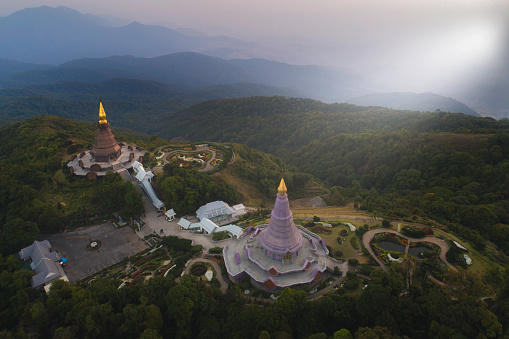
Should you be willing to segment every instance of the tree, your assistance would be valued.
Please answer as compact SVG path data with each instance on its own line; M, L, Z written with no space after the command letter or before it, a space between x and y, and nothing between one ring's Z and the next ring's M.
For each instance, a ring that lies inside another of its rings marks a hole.
M4 224L4 228L1 234L1 238L0 239L2 252L8 254L18 252L22 248L32 243L36 238L39 233L39 230L36 223L18 218L11 220Z
M332 339L353 339L353 337L350 332L349 330L342 328L344 329L342 329L338 331L334 332Z
M390 331L385 327L381 327L377 326L373 328L365 327L360 327L355 334L355 339L389 339L393 338Z
M389 295L384 287L376 284L369 284L363 291L356 303L356 309L360 315L369 318L373 318L381 312L387 305L389 301Z
M59 216L57 211L52 207L48 207L44 208L37 221L38 226L42 234L52 233L60 231L63 227L63 219Z
M30 308L29 312L31 323L34 324L37 331L41 337L47 336L48 327L50 324L50 317L48 313L46 308L42 302L38 302L33 304Z
M195 286L190 277L184 275L179 284L170 289L166 296L166 301L168 313L175 322L177 330L177 335L183 337L190 337L192 333L192 326L191 328L193 313L197 306L196 304L198 300L198 293Z
M162 316L158 307L154 305L145 306L144 304L135 306L129 303L122 311L125 320L120 329L125 335L138 337L143 332L148 329L159 331L163 324Z
M391 224L389 220L385 220L385 218L382 222L382 227L386 228L390 228L391 226Z
M143 331L140 336L139 339L160 339L164 338L159 334L159 331L152 329L147 329Z

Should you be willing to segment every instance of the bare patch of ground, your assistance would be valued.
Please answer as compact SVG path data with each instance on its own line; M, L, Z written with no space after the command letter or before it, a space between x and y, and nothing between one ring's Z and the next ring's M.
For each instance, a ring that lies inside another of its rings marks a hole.
M327 207L327 205L324 199L319 196L314 196L316 197L309 198L305 198L293 200L290 200L290 207L293 208L318 208Z

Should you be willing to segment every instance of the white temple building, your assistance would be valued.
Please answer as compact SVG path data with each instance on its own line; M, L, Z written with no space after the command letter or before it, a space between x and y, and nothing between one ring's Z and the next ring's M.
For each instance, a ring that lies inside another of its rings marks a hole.
M216 223L221 223L234 218L245 213L245 206L242 204L238 204L231 207L226 203L222 201L214 201L200 207L196 212L197 216L199 220L208 219Z

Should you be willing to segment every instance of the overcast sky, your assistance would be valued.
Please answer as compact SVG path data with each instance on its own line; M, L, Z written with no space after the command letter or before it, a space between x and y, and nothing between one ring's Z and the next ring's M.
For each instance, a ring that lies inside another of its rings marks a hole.
M426 90L428 85L446 81L464 82L466 74L473 74L487 65L500 61L503 49L507 52L509 11L509 0L258 0L254 1L240 0L0 0L0 15L4 16L26 7L63 5L84 13L114 16L147 24L160 24L174 28L178 27L193 28L209 34L220 34L261 43L280 49L282 60L298 63L311 63L350 67L367 72L389 82L391 77L397 83L405 82L409 90Z

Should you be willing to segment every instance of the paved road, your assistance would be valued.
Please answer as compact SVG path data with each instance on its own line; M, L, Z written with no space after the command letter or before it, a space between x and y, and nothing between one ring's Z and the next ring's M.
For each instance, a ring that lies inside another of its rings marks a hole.
M216 277L218 280L220 284L220 288L223 293L226 293L228 287L228 283L224 280L222 276L220 267L219 266L215 261L204 258L196 258L191 260L188 264L185 269L185 274L189 274L191 272L189 272L193 264L197 262L203 262L210 263L212 266L216 271Z
M205 234L196 234L190 231L180 229L178 222L180 219L169 222L160 214L156 212L148 199L144 195L143 199L145 204L146 215L142 218L146 221L146 226L139 232L139 236L142 237L151 233L154 232L163 236L167 236L171 235L192 240L193 245L202 245L205 250L218 246L211 240L211 235ZM186 219L193 221L191 218L187 217ZM198 222L197 218L194 222Z
M439 256L442 261L452 270L457 271L457 269L446 260L446 254L450 247L446 242L441 239L435 237L415 238L409 237L398 232L392 229L380 228L372 230L365 232L362 240L364 245L372 256L377 261L384 271L388 271L385 265L375 254L369 243L374 235L381 233L392 233L398 235L407 239L413 242L427 242L432 243L439 246L441 249Z

